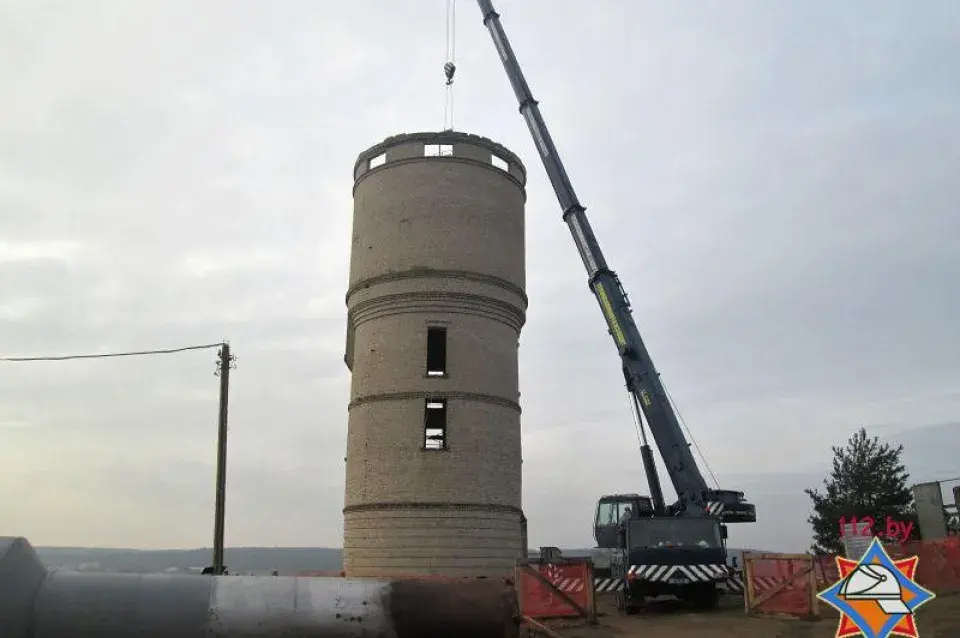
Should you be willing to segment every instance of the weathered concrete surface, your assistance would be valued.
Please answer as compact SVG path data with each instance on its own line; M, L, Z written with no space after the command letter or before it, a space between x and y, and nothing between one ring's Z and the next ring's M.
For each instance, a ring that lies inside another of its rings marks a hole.
M397 135L361 153L355 166L354 217L348 305L347 363L352 372L344 518L344 569L350 577L388 573L502 576L523 553L521 534L521 449L517 353L520 330L525 320L524 169L518 158L504 147L474 135L446 132ZM427 398L447 399L448 450L424 450L424 403ZM432 324L447 328L447 377L437 379L426 376L426 334ZM425 156L424 145L448 144L451 155ZM494 155L506 164L502 169L491 163ZM379 157L384 162L370 169L370 160Z
M941 485L938 481L916 485L912 488L916 504L920 532L924 540L935 540L945 538L947 534L947 523L944 508Z

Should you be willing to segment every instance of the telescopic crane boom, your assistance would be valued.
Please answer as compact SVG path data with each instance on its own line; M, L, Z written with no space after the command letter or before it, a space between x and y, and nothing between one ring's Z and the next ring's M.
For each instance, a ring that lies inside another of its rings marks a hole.
M620 356L627 388L646 420L679 500L669 507L664 503L652 457L647 446L643 459L656 510L677 515L701 516L707 514L721 514L725 522L754 522L756 518L754 506L744 501L742 492L710 489L701 473L634 320L628 297L616 273L609 268L587 218L584 207L579 201L535 100L520 68L491 0L478 0L484 23L492 38L519 104L520 111L526 122L563 212L563 219L568 226L587 272L589 285L601 309Z

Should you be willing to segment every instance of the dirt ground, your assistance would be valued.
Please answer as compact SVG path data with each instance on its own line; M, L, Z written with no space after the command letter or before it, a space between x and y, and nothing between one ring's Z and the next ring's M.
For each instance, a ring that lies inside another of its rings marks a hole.
M722 597L720 608L711 612L692 612L676 601L653 602L649 610L634 616L622 616L617 613L611 596L600 596L598 600L598 625L592 628L573 621L548 621L544 623L566 638L835 638L839 615L826 605L820 604L821 621L809 621L747 617L744 612L743 599L739 597ZM926 604L917 613L917 624L921 638L957 638L960 634L960 595L942 595ZM527 634L531 637L542 638L545 634L537 632Z

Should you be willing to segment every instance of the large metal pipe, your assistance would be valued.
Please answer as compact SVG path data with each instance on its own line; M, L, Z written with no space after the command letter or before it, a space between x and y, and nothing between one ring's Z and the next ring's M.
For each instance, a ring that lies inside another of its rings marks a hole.
M0 635L4 638L215 638L265 638L270 637L325 638L518 638L520 621L515 592L510 581L490 580L437 581L283 577L115 574L48 571L25 538L0 538Z

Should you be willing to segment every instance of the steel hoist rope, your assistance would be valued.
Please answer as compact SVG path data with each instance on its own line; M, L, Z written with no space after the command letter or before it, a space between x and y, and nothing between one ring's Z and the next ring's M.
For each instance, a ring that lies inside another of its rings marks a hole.
M445 80L445 99L444 130L453 130L454 114L454 98L453 85L456 68L455 60L456 54L456 7L455 0L446 0L446 45L444 70Z

